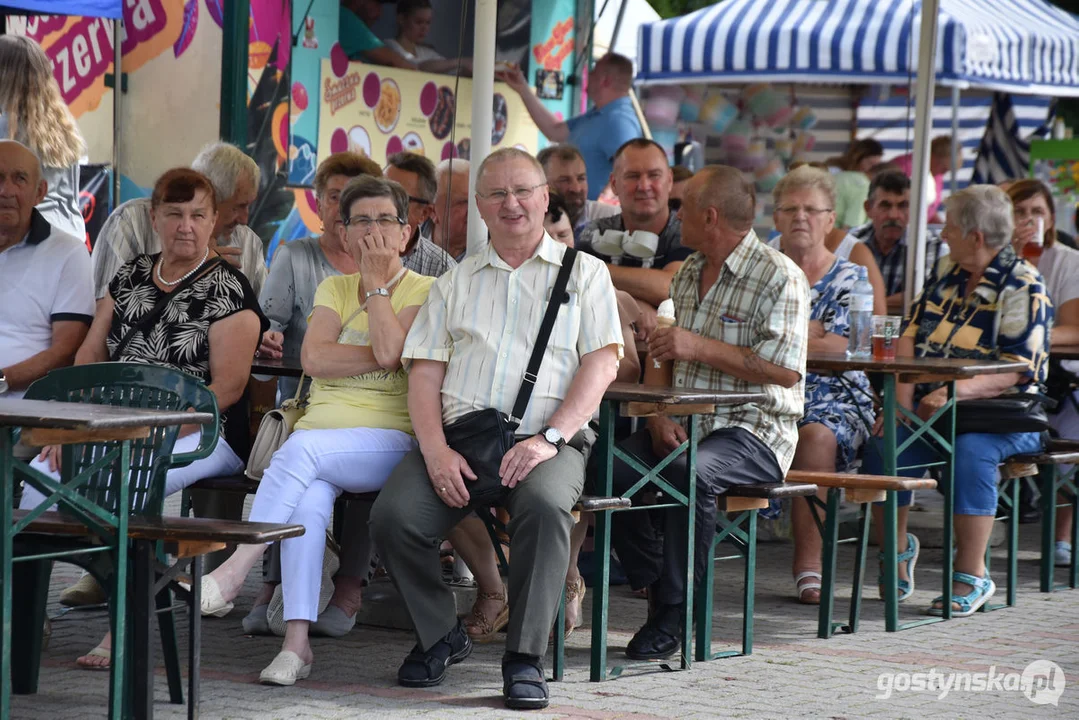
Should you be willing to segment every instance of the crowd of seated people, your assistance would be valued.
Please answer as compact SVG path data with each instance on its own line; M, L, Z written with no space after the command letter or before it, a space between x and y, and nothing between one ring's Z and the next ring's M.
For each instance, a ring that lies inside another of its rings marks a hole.
M676 175L661 145L636 137L614 151L608 180L621 208L591 202L587 160L573 145L554 145L536 157L518 149L500 149L477 161L476 193L470 194L467 161L439 164L407 152L390 157L386 168L351 152L332 154L321 163L314 180L321 234L284 244L267 269L261 240L245 225L259 186L259 169L239 148L219 142L157 180L150 198L123 203L109 218L90 259L34 208L48 192L36 153L16 141L0 141L0 215L0 273L47 264L63 268L63 281L36 288L47 314L0 318L0 337L34 334L20 357L0 355L0 391L18 392L56 366L111 361L149 363L185 370L205 381L225 415L241 402L254 357L298 359L308 378L304 384L281 382L280 397L305 397L306 411L258 484L250 520L301 523L308 531L267 554L265 545L243 546L203 580L202 613L224 617L239 600L252 567L263 559L264 579L242 624L247 632L282 634L282 648L259 675L266 684L291 685L312 673L311 635L340 636L352 630L373 565L384 566L415 626L416 643L400 665L397 681L410 688L436 685L481 642L506 637L502 666L506 704L513 708L545 707L549 699L542 660L564 590L567 636L583 623L585 584L577 562L590 522L570 512L594 473L595 418L610 382L761 393L766 399L699 417L695 553L676 541L686 513L617 513L611 526L614 547L631 587L648 595L648 616L625 651L634 659L664 659L679 651L687 571L700 582L715 529L716 497L735 484L781 482L789 469L881 474L881 425L895 421L901 439L911 432L902 418L880 418L865 374L825 377L806 371L809 354L844 350L850 329L849 298L860 264L878 273L879 313L902 297L910 181L901 173L881 171L868 184L864 226L838 229L836 178L818 167L796 167L773 192L776 237L769 243L756 236L757 191L739 170L718 165ZM1005 359L1022 363L1023 371L959 381L961 400L1036 392L1049 377L1049 345L1079 344L1079 253L1057 242L1052 196L1041 182L1023 179L1007 189L974 185L947 199L942 245L929 253L925 287L911 305L898 346L899 356ZM950 602L957 616L971 615L996 592L983 560L997 502L997 467L1005 458L1042 447L1040 433L959 434L955 454L956 557L953 593L932 602L931 614ZM510 412L559 268L570 256L574 264L531 399L499 474L509 536L509 575L503 579L481 518L491 507L472 496L478 473L447 441L444 427L487 407ZM821 542L806 503L792 507L794 596L803 604L820 602ZM646 464L654 464L688 437L678 418L656 417L617 441ZM243 471L244 460L222 436L210 457L167 473L165 492L173 494L201 479ZM449 539L477 579L477 601L462 620L440 570L439 545ZM901 496L897 539L900 601L912 595L920 543L907 527L910 497ZM926 420L947 398L939 384L899 385L899 404ZM419 53L427 2L399 4L403 27L394 52ZM340 554L327 552L326 536L336 500L344 493L377 493L377 500L346 506ZM489 234L489 243L468 255L468 206L475 201ZM1059 434L1079 436L1078 397L1052 419ZM112 655L108 636L78 663L106 668ZM1039 260L1021 259L1041 218L1045 249ZM1070 559L1067 512L1061 511L1056 559ZM933 448L915 443L900 457L900 467L931 458ZM57 474L57 448L42 448L34 464ZM657 307L667 299L675 304L675 326L658 326ZM636 483L635 471L615 463L616 491ZM199 434L184 427L176 451L193 448ZM675 487L685 481L677 460L663 474ZM863 173L880 158L870 152L847 171ZM20 506L35 507L44 497L27 489ZM147 318L159 299L173 310Z

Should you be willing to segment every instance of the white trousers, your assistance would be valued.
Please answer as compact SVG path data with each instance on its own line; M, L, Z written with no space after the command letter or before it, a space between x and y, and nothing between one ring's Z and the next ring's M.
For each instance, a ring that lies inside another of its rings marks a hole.
M238 457L223 438L219 437L217 443L209 456L181 468L175 468L167 471L165 493L167 497L202 479L224 475L232 475L242 472L245 466L243 461ZM44 497L37 489L25 484L19 508L26 509L35 508L44 501ZM200 433L196 432L180 438L175 443L173 452L177 454L191 452L198 447ZM47 461L36 459L31 463L31 467L59 481L60 475L49 470Z
M336 498L344 492L362 493L380 490L395 467L417 443L412 436L401 430L359 428L303 430L294 432L273 456L256 493L249 518L253 522L289 523L304 525L305 535L281 541L282 585L285 620L316 620L326 533Z

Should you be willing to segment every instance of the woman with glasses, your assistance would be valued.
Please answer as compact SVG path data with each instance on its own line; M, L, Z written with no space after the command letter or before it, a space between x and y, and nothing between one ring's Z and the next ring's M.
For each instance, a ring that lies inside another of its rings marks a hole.
M259 298L261 307L270 321L271 331L266 333L256 355L264 358L299 357L317 287L326 277L353 274L359 271L355 259L337 230L340 225L339 201L342 191L351 179L364 175L379 177L383 174L377 163L357 153L341 152L330 156L319 165L314 180L315 194L322 234L280 244L275 250L268 276ZM298 380L291 378L279 378L280 399L287 399L295 394Z
M829 172L804 165L792 171L780 180L774 190L774 221L781 234L773 243L802 269L809 281L811 301L808 352L843 352L847 349L850 321L850 294L859 274L859 265L838 257L826 247L825 239L834 227L835 184ZM791 469L807 471L843 472L850 468L873 423L872 392L864 372L849 372L840 377L821 376L810 372L806 374L804 415L799 422L799 439ZM821 581L821 540L808 503L794 499L791 516L795 547L793 567L797 600L805 604L819 604Z
M303 524L306 535L282 542L282 592L286 627L282 650L259 677L264 684L291 685L309 675L313 658L308 630L329 598L320 597L320 588L329 584L320 576L333 570L324 568L325 533L335 500L343 492L363 493L379 491L393 468L416 444L407 407L407 375L401 365L403 342L434 280L402 268L400 255L411 229L407 223L408 196L402 187L393 181L365 176L352 180L341 193L338 239L348 250L360 272L329 277L319 285L300 354L304 369L313 379L307 410L284 445L275 453L255 495L250 521ZM203 614L226 610L239 592L249 571L264 553L265 545L240 546L230 559L203 580Z

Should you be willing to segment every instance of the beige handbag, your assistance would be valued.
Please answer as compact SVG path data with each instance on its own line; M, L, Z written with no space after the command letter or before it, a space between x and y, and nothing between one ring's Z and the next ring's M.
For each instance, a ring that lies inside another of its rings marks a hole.
M300 400L306 374L302 374L294 397L282 403L281 407L267 412L262 418L251 448L244 475L253 480L260 481L274 454L285 442L304 413L306 398Z
M272 410L264 415L254 439L245 471L245 475L252 480L261 481L265 471L269 466L273 455L286 441L291 434L295 425L304 416L307 398L300 399L306 374L301 372L299 385L293 398L282 403L281 408ZM342 323L342 335L350 323L366 309L366 301ZM391 287L405 274L403 269L387 285Z

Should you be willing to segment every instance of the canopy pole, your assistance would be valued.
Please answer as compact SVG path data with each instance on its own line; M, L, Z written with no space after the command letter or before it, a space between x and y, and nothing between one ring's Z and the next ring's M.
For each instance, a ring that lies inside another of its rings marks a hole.
M958 189L959 157L960 152L959 129L959 119L960 99L961 89L957 86L951 87L951 159L950 190L951 194L957 193Z
M608 53L614 52L626 10L626 6L629 0L621 0L615 23L608 49Z
M113 98L113 121L112 154L111 160L112 166L112 208L118 207L121 203L121 176L119 164L119 147L121 134L122 82L122 18L117 18L113 24L114 75Z
M925 239L927 227L927 208L926 197L935 78L936 37L939 13L939 0L923 0L921 7L921 21L915 95L915 112L914 145L912 160L911 195L911 216L908 234L904 292L904 309L909 310L912 300L921 289L924 281L925 249Z
M481 251L487 242L487 228L479 213L475 198L480 163L491 153L491 129L493 125L493 111L495 47L497 18L496 0L476 0L475 9L472 96L470 167L470 188L467 252L469 256Z

